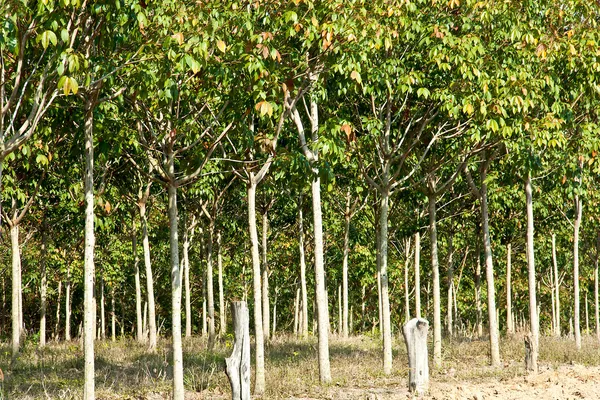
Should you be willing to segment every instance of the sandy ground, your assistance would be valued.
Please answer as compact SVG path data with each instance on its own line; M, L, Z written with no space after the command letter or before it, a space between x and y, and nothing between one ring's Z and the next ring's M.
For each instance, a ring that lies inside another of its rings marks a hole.
M458 380L453 381L451 376L444 378L445 382L431 382L429 394L422 399L449 400L469 399L476 400L488 399L517 400L533 399L538 400L553 400L600 399L600 367L587 367L579 365L565 365L554 369L547 367L542 367L539 374L505 379L496 379L492 377L478 382L462 382ZM332 387L319 399L378 400L391 400L412 398L405 386L400 385L381 388L352 388ZM292 397L293 400L312 400L316 397Z

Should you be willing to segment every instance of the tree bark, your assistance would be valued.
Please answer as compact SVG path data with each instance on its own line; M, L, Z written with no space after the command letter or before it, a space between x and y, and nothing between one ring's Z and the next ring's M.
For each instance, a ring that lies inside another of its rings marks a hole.
M409 390L420 397L428 391L429 379L428 354L427 342L428 326L428 321L424 319L414 318L405 324L403 328L403 335L407 349L409 369Z
M346 339L349 333L348 330L348 270L349 248L349 236L351 213L350 207L351 199L351 193L348 188L346 195L345 221L344 230L343 254L342 273L342 295L343 299L342 304L343 309L342 312L343 316L342 321L342 337Z
M527 253L528 275L529 299L530 323L530 329L533 342L531 354L531 358L529 366L532 371L538 372L537 357L537 350L539 347L539 327L536 294L536 281L535 268L534 245L534 224L533 209L532 192L531 177L528 173L525 184L527 221Z
M208 344L209 350L213 348L215 341L215 315L214 300L213 271L213 252L214 230L214 220L210 222L207 244L207 259L206 282L206 286L208 321Z
M225 359L226 367L226 371L232 390L232 400L250 400L250 375L251 371L250 358L249 314L248 309L245 302L241 301L232 302L232 315L235 339L233 349L231 356Z
M415 234L415 279L414 277L415 285L415 312L416 318L421 318L421 298L420 275L420 246L421 248L420 239L420 232L417 231Z
M483 334L483 321L481 298L481 256L480 241L477 237L476 256L475 285L475 292L476 314L476 322L477 334L480 338ZM479 232L476 235L481 236Z
M389 198L389 193L385 191L381 193L380 214L380 266L381 288L382 312L383 354L383 369L385 375L389 375L392 370L392 352L391 329L391 323L388 284L387 257L388 237L388 220Z
M139 260L137 248L137 232L135 224L135 217L132 211L132 228L131 235L132 245L132 249L134 264L135 295L136 309L136 340L140 343L142 343L144 339L142 324L141 293L140 273L139 264Z
M71 266L70 263L67 267L67 278L65 294L65 341L71 341L71 298L70 294L71 290L71 283L70 270Z
M264 338L267 342L270 338L270 333L271 329L270 324L270 310L269 287L269 268L267 260L267 246L268 224L268 210L265 210L262 216L262 295L263 327Z
M448 283L447 294L447 329L449 336L453 337L454 333L453 328L454 328L453 313L453 298L454 284L453 277L454 273L453 258L454 249L453 248L453 233L451 232L448 238L447 278Z
M410 302L409 295L410 297L409 288L409 269L410 259L409 261L410 253L411 239L409 236L405 241L405 257L404 280L404 292L405 308L404 312L405 316L405 324L410 320Z
M11 344L12 350L12 357L15 358L20 350L20 345L22 326L20 322L21 318L20 315L21 311L20 307L21 301L21 265L20 258L19 235L19 224L13 224L9 222L10 226L12 262L12 300L11 304L12 334L12 340Z
M574 292L574 332L577 351L581 349L580 313L580 300L579 277L579 237L582 214L582 201L577 194L575 197L575 207L576 217L574 223L574 248L573 252L574 258L573 264L574 264L573 270Z
M104 286L105 286L103 277L100 279L101 285L100 284L101 300L100 304L101 308L101 332L100 337L103 341L106 337L106 333L105 312L105 297L104 292L105 294Z
M150 251L146 212L146 201L140 204L140 214L142 225L142 239L144 258L146 281L146 285L148 301L148 311L149 349L152 353L156 350L157 342L156 310L155 306L153 274L150 255Z
M600 230L597 235L596 248L596 256L594 262L594 302L595 320L595 324L596 338L600 343L600 321L599 298L599 291L598 272L600 252Z
M299 323L300 317L299 319L300 288L297 288L294 303L294 317L293 330L294 336L297 336L299 332Z
M430 232L431 260L433 279L433 303L434 313L433 356L433 364L435 368L440 368L442 359L441 352L441 305L439 269L438 256L437 236L436 213L436 202L435 195L429 195L428 198L429 216L430 222Z
M255 381L254 394L257 396L263 395L265 388L264 346L262 303L260 259L258 245L258 237L256 223L256 185L251 179L247 186L248 206L248 212L252 259L253 270L254 310L255 344Z
M84 383L84 400L95 400L95 386L94 377L95 373L94 360L94 334L95 316L94 281L95 270L94 261L94 247L95 243L94 224L94 193L93 176L94 160L93 133L94 111L98 95L98 89L93 89L86 102L85 113L85 156L86 163L84 184L85 198L85 239L84 262Z
M54 334L54 340L58 342L60 337L59 331L60 327L60 310L61 306L62 288L62 280L59 280L58 285L58 289L57 304L55 321Z
M192 318L191 303L190 280L189 255L189 250L190 242L189 235L188 226L184 226L184 233L182 250L183 260L184 275L185 305L185 318L186 322L185 331L185 337L191 337L192 333Z
M302 201L302 195L300 195L298 209L299 238L300 270L301 292L301 302L302 306L301 315L301 336L305 339L308 335L308 306L307 293L306 270L304 242L303 222Z
M41 258L40 262L41 266L40 289L40 297L41 301L40 312L40 322L39 345L40 349L46 346L46 322L47 300L47 273L46 269L47 251L47 235L45 219L42 224L42 229Z
M557 263L556 250L556 236L553 232L552 237L552 256L554 273L555 289L556 313L557 316L555 330L554 332L555 336L561 336L561 324L560 301L560 283Z
M115 303L115 293L114 284L111 288L111 339L114 343L116 340L116 324ZM123 323L124 321L120 322Z
M511 258L512 254L511 243L507 243L507 257L506 278L506 282L507 320L507 334L514 334L515 332L513 321L512 298L511 274L512 270L512 265Z

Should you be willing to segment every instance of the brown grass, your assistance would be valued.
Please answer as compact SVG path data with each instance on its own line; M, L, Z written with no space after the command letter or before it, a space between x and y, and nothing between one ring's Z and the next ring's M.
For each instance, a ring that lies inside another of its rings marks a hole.
M358 336L345 340L332 335L330 351L333 382L320 386L316 353L317 343L314 337L302 341L290 336L278 336L269 343L266 350L267 389L264 399L302 398L307 399L338 398L368 398L373 390L394 393L405 390L407 376L405 347L401 341L394 340L394 369L390 376L383 376L381 365L381 343L377 337ZM4 388L0 387L0 399L78 399L82 396L83 355L78 342L66 343L52 343L43 350L37 349L34 343L27 343L18 358L12 363L8 344L0 345L0 368L5 374ZM147 352L145 347L131 340L120 340L114 343L108 341L96 342L96 391L98 399L168 399L171 386L170 354L169 341L161 340L157 352L153 354ZM501 354L504 365L500 369L488 367L489 355L487 340L448 340L444 342L443 365L440 370L432 371L432 381L443 383L460 382L466 384L490 380L501 382L525 375L523 362L524 350L522 335L501 340ZM230 353L232 337L220 341L213 352L208 352L205 338L195 337L184 340L185 385L190 399L229 399L229 385L223 370L224 360ZM600 365L600 347L595 338L585 336L583 351L576 351L573 340L543 337L540 344L540 364L542 368L557 368L564 364Z

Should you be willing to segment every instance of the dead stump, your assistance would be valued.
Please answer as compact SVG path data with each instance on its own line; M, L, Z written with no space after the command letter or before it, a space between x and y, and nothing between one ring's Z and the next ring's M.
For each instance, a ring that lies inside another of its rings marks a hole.
M427 337L429 324L426 319L418 318L414 318L405 324L403 328L403 335L407 349L409 368L409 390L418 395L424 394L428 391L429 379Z
M249 324L249 314L246 302L242 301L236 301L232 303L232 315L235 339L232 353L230 357L225 359L226 367L226 373L230 382L232 393L232 400L250 400L250 347Z

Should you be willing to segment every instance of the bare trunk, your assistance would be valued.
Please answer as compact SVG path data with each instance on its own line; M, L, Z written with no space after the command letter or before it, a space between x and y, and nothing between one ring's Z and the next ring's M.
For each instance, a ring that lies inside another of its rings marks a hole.
M140 213L142 224L142 234L146 282L148 301L148 318L149 340L149 351L156 351L157 341L156 310L155 306L153 274L150 255L150 250L148 234L146 211L146 206L145 203L140 205Z
M302 196L300 196L298 209L299 229L299 242L300 264L301 297L302 310L301 311L301 336L305 339L308 335L308 306L307 293L306 270L304 242L303 222L302 203Z
M260 259L258 245L258 236L256 224L256 183L250 182L247 187L248 203L248 212L251 248L253 271L254 309L255 345L255 380L254 395L259 396L263 394L265 390L264 344L263 325L261 282L261 276Z
M350 191L348 188L346 195L345 222L343 252L342 279L342 286L343 308L342 312L343 316L342 321L342 337L347 339L349 334L348 329L348 269L349 247L349 236L351 213L350 207L351 197Z
M105 300L104 279L100 278L101 283L100 287L101 295L101 333L100 337L103 341L106 337L106 333L105 312Z
M141 288L140 277L139 260L137 248L137 232L135 222L135 217L132 212L132 230L131 235L132 245L132 249L134 264L135 291L136 313L136 340L141 343L144 340L142 323L141 296Z
M414 277L415 285L415 314L416 318L421 318L421 297L420 274L420 246L421 248L420 239L420 232L417 231L415 234L415 279Z
M19 224L11 224L10 228L12 261L12 299L11 308L12 330L12 340L11 345L13 358L17 356L20 348L20 343L22 326L20 323L21 318L20 315L21 311L20 307L21 301L21 266L20 259L19 236Z
M480 241L477 237L476 256L475 284L475 291L476 313L476 322L477 334L480 338L483 334L483 321L481 298L481 258ZM479 231L477 236L480 236Z
M116 341L116 324L115 303L115 291L114 286L112 286L111 291L111 339L113 342Z
M389 375L392 370L392 355L391 324L388 285L387 257L388 235L388 221L389 199L389 193L385 191L381 193L380 218L380 267L381 291L382 325L381 323L383 338L383 369L385 375Z
M277 326L277 304L279 288L275 286L275 296L273 304L273 313L272 321L273 319L272 326L272 335L270 336L274 337L276 332Z
M343 335L342 331L343 329L343 321L342 300L342 285L338 285L338 327L337 332L338 330L338 335Z
M94 195L93 174L94 160L93 137L93 114L98 94L98 90L94 90L86 102L85 115L85 148L86 162L84 186L85 194L85 240L84 263L84 329L83 333L84 339L84 358L85 362L84 371L84 400L95 400L95 385L94 376L95 372L94 361L94 330L95 320L94 277L95 273L94 260L94 247L95 243L94 224Z
M300 293L300 288L296 288L296 292L294 304L294 317L293 332L295 336L297 336L299 331L299 313Z
M70 263L67 268L67 278L65 296L65 341L71 341L71 298L70 294L71 290Z
M527 224L527 253L528 275L529 297L530 327L533 343L531 355L531 362L530 366L533 371L537 373L537 350L539 347L539 327L536 296L536 281L535 268L534 245L534 227L531 176L528 174L525 184L526 198Z
M436 202L435 195L429 195L428 197L430 228L431 261L433 277L433 309L434 319L433 323L434 327L433 331L433 362L434 368L440 368L442 360L441 349L441 304L438 253L437 235L436 214Z
M215 312L214 303L213 269L213 255L214 225L212 222L209 228L207 246L207 265L206 278L208 318L208 333L209 339L208 343L209 349L213 348L215 341L215 320L214 316Z
M409 288L409 269L410 259L409 261L410 253L410 249L411 241L410 237L405 240L405 257L404 280L405 314L405 324L410 320L410 304L409 295L410 297Z
M269 267L267 261L267 246L268 224L268 211L265 210L262 217L262 300L263 322L263 332L265 341L270 340L270 311L269 288Z
M600 231L597 236L596 247L596 256L594 262L594 301L595 321L595 325L596 337L599 342L600 340L600 321L599 298L598 268L600 253Z
M173 367L173 400L184 400L183 364L181 324L181 300L182 296L180 263L179 256L178 227L177 189L172 181L168 186L168 194L169 204L168 211L170 227L170 250L172 294L172 335ZM174 177L174 164L173 155L169 154L168 162L169 176Z
M40 265L41 263L40 292L41 305L40 308L40 322L39 343L39 347L42 348L46 345L46 324L47 296L47 273L46 269L47 247L47 239L45 221L42 224L42 233L41 256Z
M190 245L188 228L186 225L184 228L184 233L183 244L182 248L184 276L185 318L186 323L185 330L185 337L191 337L192 333L192 319L191 304L190 281L189 254L189 245Z
M574 331L576 347L579 351L581 348L580 313L580 300L579 277L579 237L582 214L582 201L577 194L575 197L575 205L576 217L574 223L574 247L573 254L574 258L573 263L574 264L573 271L574 293Z
M555 336L561 336L561 323L560 300L560 292L559 294L560 287L560 283L558 271L556 252L556 236L553 232L552 237L552 255L554 274L555 288L556 314L557 315L556 324L554 332Z
M511 258L512 254L511 243L507 243L507 256L506 279L506 290L507 314L507 334L514 334L515 332L513 321L512 300L512 294L511 277L512 265Z
M231 356L225 359L226 369L226 373L229 379L232 390L232 400L251 400L250 385L250 347L249 324L249 314L247 306L245 302L236 301L232 303L232 316L235 339L232 354Z
M378 318L377 323L379 326L379 336L382 341L383 339L382 316L382 307L381 284L381 240L380 227L379 230L376 226L376 240L377 248L376 252L377 282L378 306Z
M448 288L447 289L447 329L450 336L454 335L453 329L454 325L453 316L453 300L454 282L453 277L454 273L453 258L454 249L453 248L453 233L450 233L448 240L449 244L448 245L447 273Z
M60 333L59 335L60 323L60 310L61 306L62 288L62 281L61 279L58 283L58 289L57 304L55 321L54 334L53 336L55 341L59 341Z
M222 255L221 233L217 231L217 253L218 275L219 303L219 314L220 318L219 335L223 336L226 332L226 312L224 302L223 274Z

